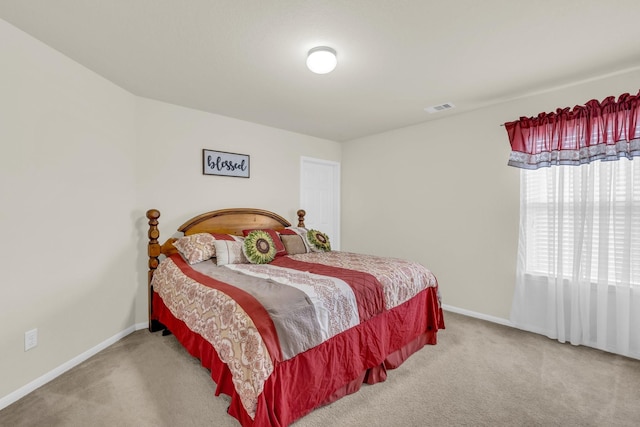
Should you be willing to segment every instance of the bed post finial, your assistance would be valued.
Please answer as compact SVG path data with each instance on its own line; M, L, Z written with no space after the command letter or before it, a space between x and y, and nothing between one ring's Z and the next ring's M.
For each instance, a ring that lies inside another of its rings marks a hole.
M298 219L298 227L305 227L304 220L306 213L306 211L302 209L301 209L297 211Z
M148 257L149 255L148 265L149 269L148 274L148 296L149 318L149 330L153 332L151 317L152 305L152 292L151 283L155 269L159 266L159 257L161 253L161 245L157 242L160 235L158 227L158 219L160 216L160 212L155 209L151 209L146 212L146 216L148 219L149 228L148 233L149 242L148 243Z

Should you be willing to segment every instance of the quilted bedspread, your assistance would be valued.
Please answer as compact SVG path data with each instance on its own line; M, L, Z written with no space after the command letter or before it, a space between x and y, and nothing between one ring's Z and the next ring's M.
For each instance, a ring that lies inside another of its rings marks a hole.
M218 266L210 260L193 265L187 264L177 253L161 262L154 274L152 285L171 313L212 345L223 362L227 364L232 374L234 386L247 413L252 419L255 415L258 400L266 381L274 370L274 364L287 360L385 311L400 305L428 287L437 287L436 277L422 265L405 260L334 251L279 257L269 264L241 264Z

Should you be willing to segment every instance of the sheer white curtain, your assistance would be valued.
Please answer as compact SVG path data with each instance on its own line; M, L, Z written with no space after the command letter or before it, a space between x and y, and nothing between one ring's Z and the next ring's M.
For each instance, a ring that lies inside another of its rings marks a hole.
M558 166L531 170L521 169L520 231L517 266L517 279L511 315L511 320L517 327L543 334L563 342L594 347L623 355L640 358L640 157L633 160L597 161L579 166Z

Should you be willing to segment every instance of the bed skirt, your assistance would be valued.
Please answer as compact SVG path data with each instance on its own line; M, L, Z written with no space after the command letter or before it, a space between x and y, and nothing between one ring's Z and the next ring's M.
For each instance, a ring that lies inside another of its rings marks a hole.
M285 427L318 407L331 403L344 396L358 391L363 383L372 384L384 381L387 376L387 369L397 368L410 356L427 344L437 344L437 330L444 329L444 320L437 296L437 288L429 287L410 300L363 323L358 325L291 359L274 363L274 370L266 382L259 398L255 420L247 414L234 387L229 369L219 358L213 346L198 334L193 332L180 320L174 317L158 295L153 294L153 318L167 327L191 355L199 359L204 367L210 370L212 379L217 384L216 395L223 393L232 397L228 412L246 427L270 426ZM330 364L331 375L324 374ZM376 342L372 342L370 337L377 337ZM345 354L351 355L348 360L344 359Z

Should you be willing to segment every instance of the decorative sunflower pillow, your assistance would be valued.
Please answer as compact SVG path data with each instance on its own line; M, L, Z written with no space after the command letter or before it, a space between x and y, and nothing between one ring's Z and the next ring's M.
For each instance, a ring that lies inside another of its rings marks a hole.
M312 230L307 231L306 236L307 240L312 251L317 252L322 252L331 251L330 241L328 235L324 233L317 230Z
M274 242L269 233L263 230L253 230L245 237L242 249L243 253L250 263L257 264L261 264L270 263L276 257L276 250Z
M253 231L260 230L264 231L269 234L274 244L276 251L276 257L283 256L287 255L287 251L283 243L280 238L279 233L272 229L246 229L242 231L245 237L249 235Z

